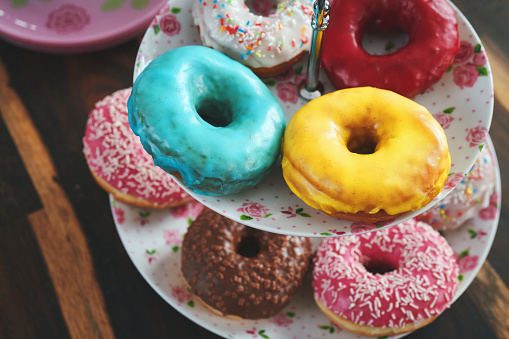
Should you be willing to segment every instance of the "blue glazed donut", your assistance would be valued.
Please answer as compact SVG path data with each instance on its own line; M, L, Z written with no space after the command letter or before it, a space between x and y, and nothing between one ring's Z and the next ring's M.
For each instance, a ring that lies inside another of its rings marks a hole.
M168 51L150 63L135 81L128 103L129 122L134 133L139 136L146 151L153 156L155 165L180 178L184 185L196 193L206 195L221 195L237 193L256 185L267 175L280 154L281 139L286 125L286 121L280 105L263 82L246 67L215 50L201 46L187 46Z

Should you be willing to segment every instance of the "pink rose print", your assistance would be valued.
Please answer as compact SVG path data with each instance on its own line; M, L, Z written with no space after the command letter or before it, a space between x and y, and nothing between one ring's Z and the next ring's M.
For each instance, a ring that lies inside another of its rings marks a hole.
M173 229L169 230L164 230L163 233L163 237L165 240L166 245L175 246L179 246L181 245L183 240L179 230L177 229Z
M481 229L480 230L476 232L476 236L479 240L483 238L482 237L486 236L488 233Z
M279 327L286 327L293 323L293 321L287 314L283 313L278 313L278 314L272 317L270 321Z
M294 79L294 84L297 86L299 86L302 81L306 79L307 75L307 72L303 72L303 73L296 75Z
M361 233L376 229L378 227L374 224L369 224L361 222L353 222L350 227L351 231L353 234L357 233Z
M183 303L190 299L191 297L190 293L189 293L185 287L181 286L176 286L172 287L172 296L177 299L179 303Z
M160 10L158 13L158 15L161 15L165 13L170 12L170 7L168 3L166 3Z
M140 225L141 226L145 226L145 225L150 223L150 220L149 219L141 218L141 217L136 219L139 221Z
M472 147L477 146L483 143L484 143L485 140L488 134L488 130L486 127L482 126L477 126L475 127L470 129L467 134L466 139L469 143L469 146Z
M456 259L458 264L460 273L464 273L474 269L478 266L478 263L479 259L477 255L472 255L468 254L468 249L466 252L459 254L455 254Z
M328 230L328 232L336 235L342 235L346 233L347 232L341 231L336 230L338 229L332 229Z
M279 76L274 77L275 80L279 82L291 80L293 78L294 74L294 70L295 69L291 68L290 69L282 74L278 75Z
M461 41L460 43L460 47L454 58L453 63L454 65L461 64L466 62L473 56L474 52L474 47L467 41Z
M152 28L157 24L157 17L154 17L151 22L149 27Z
M123 224L125 221L125 213L123 209L119 207L114 207L113 212L117 221L119 224Z
M287 218L292 218L297 216L297 214L295 214L293 209L290 205L288 208L288 210L283 210L280 212L287 215Z
M196 219L196 218L202 211L204 207L201 203L196 202L192 202L192 203L187 204L170 209L170 211L171 215L175 218L187 218Z
M464 176L462 173L455 173L454 175L450 175L447 179L444 185L444 189L451 189L455 187L463 180Z
M490 201L489 201L491 205L496 205L494 206L498 205L499 200L499 196L498 192L494 192L494 193L490 195Z
M258 336L256 332L256 328L254 326L252 330L246 330L246 333L249 334L253 335L252 339L253 338L257 338Z
M498 210L496 206L491 205L487 207L480 210L478 215L480 219L485 220L492 220L496 218Z
M269 209L262 205L258 203L254 202L250 202L246 203L243 203L241 208L237 209L237 212L241 212L246 215L257 218L265 218L268 213Z
M144 257L148 259L148 263L151 264L154 260L155 262L156 258L155 255L157 251L154 249L152 250L146 250L144 254Z
M310 215L308 213L304 212L304 209L299 207L294 211L292 207L290 206L289 205L288 210L283 210L280 212L287 215L287 218L292 218L297 216L298 215L304 217L310 217Z
M86 26L90 23L90 18L87 12L84 7L77 6L70 4L65 4L52 11L48 16L46 23L46 27L51 30L55 31L60 34L65 34L79 32Z
M474 64L478 66L484 66L487 62L486 54L482 51L481 51L478 53L474 54L473 61Z
M283 83L278 83L276 86L277 94L280 99L284 102L289 102L295 104L297 103L298 99L298 89L296 84L289 82L285 82Z
M171 14L167 14L164 16L160 18L159 25L160 29L167 35L172 36L179 34L181 27L180 23L175 15Z
M450 114L439 113L434 116L435 118L444 130L449 128L451 123L454 119Z
M453 77L454 83L462 89L465 87L473 87L479 76L479 72L476 65L472 63L465 64L456 66L453 70Z
M139 217L135 219L140 222L140 226L144 226L149 223L150 223L150 219L149 218L151 214L151 212L149 211L141 211L138 213Z

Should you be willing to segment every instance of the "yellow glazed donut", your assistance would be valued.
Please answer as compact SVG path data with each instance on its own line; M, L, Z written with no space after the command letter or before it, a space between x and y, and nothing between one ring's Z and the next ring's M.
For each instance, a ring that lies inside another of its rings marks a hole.
M372 223L391 219L399 214L420 208L428 204L442 189L449 172L451 162L445 133L433 116L422 106L394 92L368 87L340 90L311 101L295 113L288 125L284 134L282 149L282 165L284 179L294 193L310 206L337 218Z

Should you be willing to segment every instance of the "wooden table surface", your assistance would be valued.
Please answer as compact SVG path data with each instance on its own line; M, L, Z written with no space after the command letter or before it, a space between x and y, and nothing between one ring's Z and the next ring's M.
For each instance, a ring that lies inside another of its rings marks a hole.
M108 196L95 182L91 176L82 153L82 139L88 114L96 102L114 91L130 87L139 38L100 52L69 55L62 55L33 52L0 41L0 338L218 338L211 333L190 321L167 304L146 282L133 265L120 241L109 208ZM432 324L412 334L408 338L509 338L509 199L503 195L499 228L491 251L479 274L464 294ZM456 4L469 20L480 36L492 67L495 87L495 107L490 133L499 158L503 193L509 190L509 86L509 1L457 0Z

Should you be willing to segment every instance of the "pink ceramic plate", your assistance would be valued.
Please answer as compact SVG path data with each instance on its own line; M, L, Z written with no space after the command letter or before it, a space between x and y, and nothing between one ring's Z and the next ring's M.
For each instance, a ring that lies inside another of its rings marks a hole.
M62 53L74 53L91 51L109 47L128 40L146 30L154 16L166 2L166 0L89 0L85 1L77 0L4 0L0 5L0 38L20 46L40 51Z

